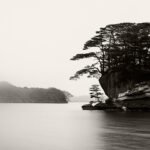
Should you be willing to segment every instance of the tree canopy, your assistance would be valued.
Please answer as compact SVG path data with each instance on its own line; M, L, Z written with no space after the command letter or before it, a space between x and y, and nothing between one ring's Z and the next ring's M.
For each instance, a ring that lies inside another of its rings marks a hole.
M102 75L106 73L111 71L115 71L127 68L128 69L143 69L150 70L150 23L120 23L118 24L114 24L108 25L103 28L101 28L97 31L96 32L95 36L93 37L84 44L83 50L85 51L89 51L89 52L77 54L70 59L73 60L78 60L82 59L93 58L93 63L86 66L80 70L75 73L76 74L69 79L77 79L81 76L88 73L88 77L93 77L93 76L98 74Z

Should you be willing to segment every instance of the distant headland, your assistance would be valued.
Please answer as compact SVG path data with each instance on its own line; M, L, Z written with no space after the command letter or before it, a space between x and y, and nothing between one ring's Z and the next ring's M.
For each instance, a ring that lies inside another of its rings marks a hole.
M67 103L68 101L69 95L72 95L68 92L59 90L60 89L52 88L46 88L48 89L40 88L30 88L26 87L22 88L21 87L17 87L7 82L0 82L0 103Z

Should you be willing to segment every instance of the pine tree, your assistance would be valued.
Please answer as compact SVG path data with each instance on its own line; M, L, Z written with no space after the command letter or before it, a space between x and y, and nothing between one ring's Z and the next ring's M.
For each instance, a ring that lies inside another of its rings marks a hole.
M94 85L91 86L89 90L90 92L90 96L91 98L95 98L97 100L95 101L100 101L101 95L102 97L102 92L100 90L99 85L94 84Z
M143 69L150 70L150 23L138 23L140 24L132 23L121 23L119 24L114 24L105 26L107 27L102 28L101 27L99 31L96 31L96 35L89 40L84 44L83 50L86 51L90 49L92 50L92 52L88 52L77 54L70 60L77 60L91 58L93 59L93 63L86 66L82 69L76 72L75 75L70 78L71 79L77 79L81 76L88 73L88 77L92 77L98 74L99 74L99 77L107 73L108 72L128 69L132 70Z

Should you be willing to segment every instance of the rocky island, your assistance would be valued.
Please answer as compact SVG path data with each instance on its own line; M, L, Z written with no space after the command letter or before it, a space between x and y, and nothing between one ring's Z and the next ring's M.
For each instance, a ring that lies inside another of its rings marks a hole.
M74 76L71 77L71 79L77 79L84 74L88 74L88 77L96 77L108 98L105 102L99 102L95 105L91 104L86 105L81 108L86 109L114 110L139 111L150 111L150 23L120 23L118 24L112 24L102 28L98 31L96 31L96 35L84 44L83 50L87 50L92 49L92 52L78 54L74 56L71 60L78 60L82 59L93 58L93 63L86 66L82 69L76 72Z

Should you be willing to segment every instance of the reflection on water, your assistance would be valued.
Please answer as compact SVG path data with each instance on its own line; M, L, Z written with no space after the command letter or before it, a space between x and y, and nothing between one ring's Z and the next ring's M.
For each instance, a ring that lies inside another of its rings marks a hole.
M0 150L135 150L150 150L150 113L118 113L114 112L92 111L82 111L80 106L81 104L74 103L70 104L0 104L0 116L1 120L0 127Z

